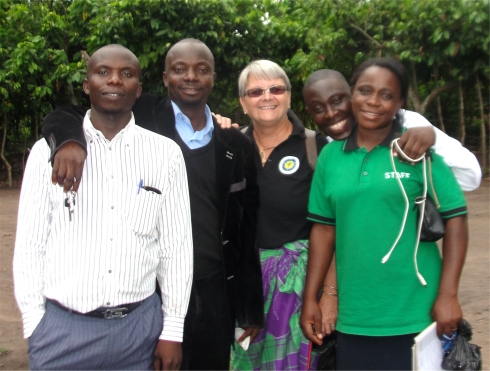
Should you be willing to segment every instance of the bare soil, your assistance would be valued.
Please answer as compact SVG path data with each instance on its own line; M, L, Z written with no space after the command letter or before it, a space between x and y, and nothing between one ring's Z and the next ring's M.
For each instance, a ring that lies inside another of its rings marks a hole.
M490 277L489 252L490 232L489 213L490 205L489 201L490 179L483 179L480 189L466 194L469 210L470 246L460 286L460 299L465 317L473 327L473 342L482 347L483 363L483 370L490 370L490 351L489 342L490 338L489 317L490 297L489 287ZM0 354L0 370L19 370L28 369L27 341L23 339L21 316L15 301L14 294L12 272L12 261L14 246L19 193L19 187L15 188L0 188Z

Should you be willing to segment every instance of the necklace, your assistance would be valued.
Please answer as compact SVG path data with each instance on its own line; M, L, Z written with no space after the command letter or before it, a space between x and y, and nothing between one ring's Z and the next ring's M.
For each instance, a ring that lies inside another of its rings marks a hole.
M258 148L261 161L263 167L265 164L267 159L266 156L265 151L271 150L276 148L279 144L283 142L283 140L281 140L274 146L273 146L266 148L262 148L261 150L261 147L265 147L260 142L258 139L256 132L254 130L253 135ZM292 130L292 125L289 125L287 129L286 130L286 138L291 134ZM285 135L283 134L278 137Z
M265 155L265 151L273 149L277 147L278 146L274 146L274 147L265 148L261 150L259 147L259 153L261 160L262 165L264 165L266 161Z
M259 141L255 133L254 131L254 138L256 143L259 150L260 159L263 167L266 161L265 151L267 151L273 149L277 147L277 145L275 146L270 147L261 149L262 145Z

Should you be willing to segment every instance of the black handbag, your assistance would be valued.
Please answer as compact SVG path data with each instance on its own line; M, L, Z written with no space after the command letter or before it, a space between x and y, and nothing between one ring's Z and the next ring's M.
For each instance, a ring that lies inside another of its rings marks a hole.
M433 242L437 241L443 237L445 233L445 226L442 218L434 202L431 197L427 195L425 202L425 206L424 210L423 219L420 237L420 241L425 242ZM420 220L421 206L416 199L416 204L418 204L418 214L417 219Z
M418 207L418 214L417 219L420 221L422 209L423 211L423 220L419 240L423 242L434 242L444 237L445 231L445 226L442 218L438 210L440 206L438 202L436 203L429 195L425 194L425 196L420 196L416 198L415 203ZM437 202L437 195L433 184L431 163L430 158L425 158L428 165L428 173L432 192Z

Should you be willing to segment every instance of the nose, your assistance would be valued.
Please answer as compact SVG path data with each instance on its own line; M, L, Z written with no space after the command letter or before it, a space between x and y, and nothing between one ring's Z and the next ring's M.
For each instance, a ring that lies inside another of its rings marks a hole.
M186 72L184 78L187 80L197 80L198 78L196 71L193 70L195 69L189 68Z
M263 95L263 99L268 100L272 98L272 94L270 93L269 89L265 89Z
M107 82L109 84L117 85L122 83L121 77L118 72L115 72L111 73Z
M333 118L336 115L337 111L338 110L331 108L333 107L327 106L326 107L324 116L329 119Z
M376 106L379 105L379 100L377 95L375 94L371 94L366 101L367 103L367 104Z

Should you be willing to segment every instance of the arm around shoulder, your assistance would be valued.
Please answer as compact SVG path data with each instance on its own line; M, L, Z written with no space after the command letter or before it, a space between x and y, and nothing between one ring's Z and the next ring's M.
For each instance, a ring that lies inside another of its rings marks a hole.
M435 142L433 148L436 153L443 157L447 165L450 166L459 184L464 191L472 191L479 187L481 180L482 174L480 166L475 156L469 150L462 146L460 142L433 126L435 133ZM432 125L423 116L415 112L409 111L405 111L405 127L410 128Z
M71 105L69 106L63 106L56 109L50 113L45 117L42 133L51 150L51 155L50 159L52 160L59 148L65 143L69 141L76 141L86 152L86 142L83 130L83 120L87 109L85 108Z
M71 188L76 192L79 186L82 174L87 151L87 145L83 130L83 120L86 112L85 108L74 106L64 106L53 111L44 118L43 135L49 146L51 151L50 160L52 163L52 183L63 187L65 192L68 192Z

